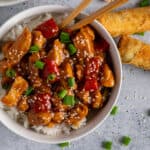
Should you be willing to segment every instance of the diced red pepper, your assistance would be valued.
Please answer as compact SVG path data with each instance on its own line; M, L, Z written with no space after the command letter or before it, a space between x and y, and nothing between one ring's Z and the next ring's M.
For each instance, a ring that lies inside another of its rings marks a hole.
M37 27L35 30L37 30L41 31L44 37L47 38L51 38L55 37L58 33L59 32L59 28L57 24L56 23L53 18L51 19L50 19L46 21L38 26Z
M52 74L53 73L57 75L55 76L59 76L59 70L57 65L56 62L48 58L46 58L42 60L46 63L45 64L43 71L43 77L47 79L48 75Z
M92 78L93 79L86 79L85 83L84 88L86 91L94 91L98 89L98 83L96 79Z
M93 78L94 77L95 78L99 72L100 64L101 63L99 57L92 57L94 58L90 58L87 62L86 66L85 73L86 78Z
M50 94L45 93L43 94L37 94L32 97L30 104L31 109L36 113L43 112L49 112L51 108L51 104L50 99L51 98Z
M109 50L109 44L105 39L101 38L100 40L96 41L94 45L95 51L100 51L105 52L103 51Z

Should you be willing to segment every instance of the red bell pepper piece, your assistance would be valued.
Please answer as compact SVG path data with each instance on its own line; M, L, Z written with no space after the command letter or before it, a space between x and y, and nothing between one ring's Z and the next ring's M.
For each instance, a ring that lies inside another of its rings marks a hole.
M85 83L84 88L86 91L94 91L98 89L98 83L96 79L94 78L90 79L86 79Z
M40 94L37 94L32 97L34 98L31 98L30 105L31 109L36 113L41 112L49 112L51 108L51 104L50 99L51 98L50 94L44 93Z
M51 19L50 19L46 21L38 26L37 26L35 30L37 30L41 31L44 37L47 38L51 38L55 37L58 33L59 32L59 28L57 24L56 23L53 18Z
M57 64L55 63L56 62L48 58L46 58L42 60L46 63L45 64L43 71L43 77L47 79L48 75L53 73L57 75L55 76L59 76L59 70Z
M101 38L100 40L96 41L94 45L95 51L100 51L105 52L103 51L109 50L109 44L105 39Z

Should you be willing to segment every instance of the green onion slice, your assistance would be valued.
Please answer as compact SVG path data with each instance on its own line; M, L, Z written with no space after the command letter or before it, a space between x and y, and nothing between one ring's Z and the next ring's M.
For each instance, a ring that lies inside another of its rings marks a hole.
M144 36L145 33L143 32L139 32L141 33L136 33L136 35Z
M150 1L148 0L142 0L139 5L141 6L139 7L143 7L148 6L150 5Z
M75 78L74 77L70 77L69 79L68 77L68 83L69 87L73 87L75 84Z
M62 90L58 93L58 97L62 99L67 95L67 90L64 89Z
M47 78L48 81L52 81L56 79L56 74L49 74Z
M31 45L29 52L34 53L39 51L41 49L37 46L39 45L33 45L32 47Z
M34 90L33 87L29 87L25 93L26 96L29 96L33 91Z
M11 69L7 69L6 74L7 77L11 78L15 77L16 73L15 70Z
M131 138L128 136L124 136L122 139L122 144L126 146L128 146L131 141Z
M38 59L35 63L35 67L39 69L43 69L45 64L45 63L39 60Z
M112 148L112 141L106 141L104 142L103 143L103 148L107 150L111 150Z
M114 106L111 112L111 115L116 115L118 112L118 106Z
M76 47L72 44L69 44L68 46L68 50L70 54L70 55L74 55L77 51Z
M63 100L63 104L70 106L74 106L75 104L75 100L74 96L70 95L66 95Z
M58 144L60 148L61 146L61 148L68 147L70 145L69 142L66 142Z
M63 43L70 43L71 42L69 33L65 32L61 32L60 37L60 41Z

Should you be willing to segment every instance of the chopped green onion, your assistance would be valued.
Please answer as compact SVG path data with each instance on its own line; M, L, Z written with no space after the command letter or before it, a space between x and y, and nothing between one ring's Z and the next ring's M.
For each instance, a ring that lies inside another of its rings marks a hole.
M16 73L15 70L11 69L7 69L6 74L7 77L11 78L15 77Z
M69 79L68 77L68 83L69 87L73 87L75 84L75 78L74 77L70 77Z
M63 99L67 94L67 90L61 90L58 94L59 98Z
M114 106L111 112L111 115L116 115L118 112L118 106Z
M124 136L121 141L122 141L122 144L126 146L128 146L131 141L131 138L128 136Z
M74 96L70 95L66 95L63 100L63 104L71 106L74 106L75 104L75 100Z
M144 36L145 33L143 32L139 32L141 33L136 33L136 35Z
M69 33L65 32L61 32L60 37L60 41L63 43L70 43L71 42Z
M49 74L47 78L47 80L48 80L52 81L56 79L56 75L54 74Z
M70 44L69 43L68 48L70 55L72 55L76 53L77 51L76 47L72 44Z
M8 84L3 84L2 87L3 89L8 90L10 87L10 85Z
M75 104L78 104L80 101L78 98L75 98Z
M39 60L35 62L35 67L39 69L43 69L45 64L45 63Z
M66 142L58 144L60 148L61 146L61 148L68 147L70 145L69 142Z
M150 4L149 0L142 0L140 3L140 7L142 7L149 6Z
M102 145L104 149L109 150L113 149L112 148L112 141L107 141L103 142L103 145Z
M29 87L25 93L26 96L29 96L32 92L34 89L31 87Z
M39 51L41 49L37 46L39 45L33 45L32 47L31 45L29 52L34 53Z

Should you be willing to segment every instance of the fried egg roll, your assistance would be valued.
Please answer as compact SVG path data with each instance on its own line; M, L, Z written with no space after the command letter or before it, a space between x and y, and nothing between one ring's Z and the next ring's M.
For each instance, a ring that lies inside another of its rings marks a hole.
M150 30L150 7L140 7L142 8L137 8L127 9L116 12L112 12L104 14L101 18L98 18L98 19L110 33L113 37L115 37L126 34L132 34L146 31Z

